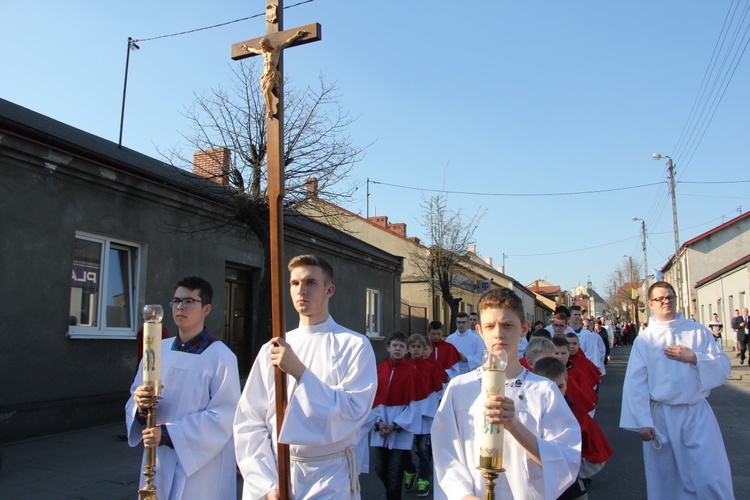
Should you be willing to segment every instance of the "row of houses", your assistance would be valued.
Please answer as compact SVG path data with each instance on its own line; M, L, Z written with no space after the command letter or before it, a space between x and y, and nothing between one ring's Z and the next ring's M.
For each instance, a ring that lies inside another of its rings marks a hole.
M220 338L237 354L242 375L247 373L261 345L271 336L263 327L265 311L259 311L259 283L264 264L262 244L235 218L237 194L218 180L227 156L214 166L199 152L194 172L188 172L0 99L0 201L4 215L0 243L0 297L5 305L4 325L9 333L8 347L0 352L0 373L8 383L0 395L0 442L89 426L121 418L129 387L136 370L137 345L135 340L141 321L139 312L144 304L168 302L177 281L187 275L201 275L215 286L213 309L206 322L208 330ZM415 238L407 236L405 224L391 223L385 216L365 218L318 199L316 179L309 179L307 212L284 215L284 251L286 259L301 253L318 253L331 261L339 278L330 310L339 323L368 335L380 360L386 355L383 339L394 330L425 333L427 322L437 318L450 325L451 317L439 293L418 272L412 256L427 249ZM490 258L481 259L472 247L461 258L459 285L455 291L462 311L473 312L483 289L500 285L512 288L523 298L528 320L547 319L553 310L545 299L493 266ZM287 297L286 322L291 328L298 319ZM163 324L174 335L177 329L168 313ZM322 211L337 216L333 219L319 216Z
M728 325L730 318L734 316L734 310L748 307L748 292L750 288L750 212L746 212L683 243L676 254L672 256L660 270L666 280L681 291L684 314L704 324L710 323L713 313L717 313L727 332L731 332Z

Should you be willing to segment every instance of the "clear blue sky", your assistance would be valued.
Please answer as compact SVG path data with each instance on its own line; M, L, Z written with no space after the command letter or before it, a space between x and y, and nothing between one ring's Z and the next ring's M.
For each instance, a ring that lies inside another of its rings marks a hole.
M323 27L323 41L286 51L285 71L295 87L315 83L319 74L340 87L342 104L358 119L350 131L355 145L373 144L351 178L362 186L349 209L365 215L365 179L417 189L370 184L370 212L407 224L409 235L423 236L419 222L421 197L440 189L481 194L449 194L449 205L471 214L483 206L488 212L476 234L478 253L501 265L505 253L507 273L526 285L539 277L569 289L590 279L601 294L606 295L607 276L626 254L642 261L640 224L630 220L633 215L647 220L649 268L661 267L674 251L671 208L666 182L666 162L651 160L654 152L672 156L677 166L677 201L681 243L750 208L749 183L707 184L699 182L749 180L750 62L731 51L723 70L721 58L709 76L720 80L705 93L721 105L698 106L698 115L713 118L686 126L733 0L668 0L388 1L317 0L285 11L285 29L319 21ZM118 137L127 38L144 39L225 22L264 12L265 1L166 1L0 0L0 97L116 142ZM230 82L230 44L264 34L263 17L187 35L139 42L141 49L131 54L123 145L152 156L181 143L180 132L190 128L180 111L193 102L193 95ZM749 0L740 0L733 26L740 27L735 45L746 46L750 19L742 18ZM598 190L611 191L581 195L549 196ZM735 32L730 30L722 58Z

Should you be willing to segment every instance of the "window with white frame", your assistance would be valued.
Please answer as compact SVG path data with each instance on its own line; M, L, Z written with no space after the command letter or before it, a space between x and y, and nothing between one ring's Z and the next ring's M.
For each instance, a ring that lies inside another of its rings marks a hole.
M367 289L366 304L366 335L370 337L381 337L381 310L380 291L372 289Z
M73 255L70 290L70 316L69 337L74 338L132 338L135 334L137 322L137 309L134 305L137 287L139 245L132 243L95 235L77 232Z

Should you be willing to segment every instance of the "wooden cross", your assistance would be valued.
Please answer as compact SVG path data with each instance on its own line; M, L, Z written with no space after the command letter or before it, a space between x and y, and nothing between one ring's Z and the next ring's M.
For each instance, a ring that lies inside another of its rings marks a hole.
M271 288L272 300L272 327L273 337L285 338L285 271L283 236L283 197L285 192L284 181L284 151L283 132L284 128L283 83L283 49L321 40L321 26L316 23L283 32L283 0L266 0L266 36L233 44L231 54L233 61L260 55L264 57L264 70L260 81L266 103L267 135L267 190L270 213ZM279 494L282 500L291 498L288 445L278 443ZM287 403L286 376L277 366L275 372L275 388L277 435L281 431Z

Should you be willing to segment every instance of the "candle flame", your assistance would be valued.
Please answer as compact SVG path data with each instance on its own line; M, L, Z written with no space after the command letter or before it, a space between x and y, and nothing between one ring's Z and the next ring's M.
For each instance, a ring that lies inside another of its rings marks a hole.
M157 305L145 305L142 312L142 317L145 322L154 323L160 323L162 320L164 312L161 305L155 304Z

